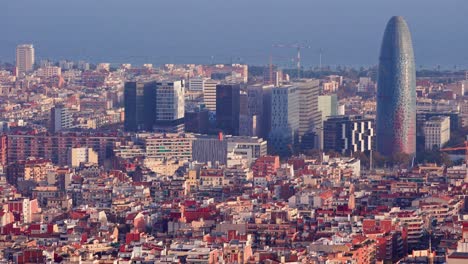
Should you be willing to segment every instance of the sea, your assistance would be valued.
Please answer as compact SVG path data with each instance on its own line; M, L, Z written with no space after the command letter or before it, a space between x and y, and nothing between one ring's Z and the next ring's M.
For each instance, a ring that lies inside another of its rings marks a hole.
M101 62L142 64L191 63L209 64L214 63L245 63L257 65L267 65L270 61L282 67L293 67L297 65L298 46L300 46L301 65L305 68L324 66L371 66L378 63L380 44L387 21L394 15L401 15L406 19L412 32L417 68L433 69L440 67L447 69L468 69L468 0L462 0L283 0L2 0L0 7L0 62L14 62L16 44L33 43L37 60L83 60L95 63Z

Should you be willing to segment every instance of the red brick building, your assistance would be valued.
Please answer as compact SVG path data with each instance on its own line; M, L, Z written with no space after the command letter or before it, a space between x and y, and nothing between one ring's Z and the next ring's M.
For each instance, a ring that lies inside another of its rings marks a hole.
M254 163L252 167L254 177L263 177L270 176L276 173L277 169L280 167L280 163L279 156L265 156L258 158Z

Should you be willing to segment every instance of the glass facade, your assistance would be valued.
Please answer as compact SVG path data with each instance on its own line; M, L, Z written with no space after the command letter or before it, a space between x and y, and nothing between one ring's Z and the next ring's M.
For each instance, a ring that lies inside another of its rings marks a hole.
M377 151L382 154L388 156L397 153L403 153L414 155L416 150L416 83L415 64L411 36L409 29L405 21L402 17L392 17L388 23L384 35L381 50L379 68L377 99L377 114L376 127L377 131L376 135Z

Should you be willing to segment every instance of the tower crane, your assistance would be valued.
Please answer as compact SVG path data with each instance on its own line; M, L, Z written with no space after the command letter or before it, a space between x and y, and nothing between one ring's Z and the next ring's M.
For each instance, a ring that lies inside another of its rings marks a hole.
M293 43L295 44L277 44L273 45L273 47L280 48L293 48L297 50L297 55L296 60L298 75L298 79L300 78L301 62L301 49L307 48L311 48L311 46L309 45L305 45L297 43Z
M452 151L461 150L465 150L465 163L467 167L466 170L466 178L464 179L468 179L468 141L467 139L464 143L464 146L453 147L447 148L443 148L439 150L442 151Z
M453 147L445 148L440 149L440 151L444 151L445 152L450 151L465 150L465 162L467 165L468 167L468 141L467 139L464 143L464 146Z

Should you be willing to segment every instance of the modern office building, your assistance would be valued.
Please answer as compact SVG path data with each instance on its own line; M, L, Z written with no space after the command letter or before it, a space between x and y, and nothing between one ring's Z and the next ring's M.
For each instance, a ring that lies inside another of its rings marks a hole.
M209 111L216 112L216 87L219 83L219 81L209 79L204 81L203 88L203 97L205 106Z
M318 96L318 110L321 114L321 121L319 126L317 130L317 134L319 138L319 148L322 149L324 148L323 141L324 141L323 136L323 124L330 116L334 116L338 115L338 104L337 95L335 94L331 94L329 95L322 95Z
M257 117L256 115L252 115L249 110L249 100L247 91L241 91L240 93L239 120L239 134L237 135L244 136L253 136L258 134Z
M161 133L180 133L184 132L184 119L185 109L184 86L183 81L167 81L159 82L154 81L144 84L144 115L146 130Z
M437 149L441 148L449 141L450 137L450 117L446 116L433 116L427 120L424 124L424 128L425 150L431 150L437 147Z
M269 137L269 142L273 153L275 153L281 156L288 156L292 154L299 143L300 115L300 90L295 86L288 85L288 86L275 87L272 89L271 102L271 129Z
M374 120L362 117L363 116L330 116L324 123L323 133L324 131L324 151L328 151L332 150L344 154L349 155L356 152L366 152L372 150L375 136L374 131Z
M388 23L383 38L380 56L378 81L377 100L376 139L378 152L386 156L390 156L396 153L405 153L411 155L415 155L416 147L416 83L415 64L411 36L409 29L404 19L399 17L392 17Z
M318 99L320 87L319 84L319 80L315 79L302 79L293 83L292 85L298 88L299 96L299 119L300 125L298 134L301 145L301 150L311 149L318 144L318 136L320 127L322 123L321 120L321 114L318 108Z
M209 111L206 109L196 109L193 111L189 112L185 112L185 130L186 132L195 133L205 134L209 132L210 128L209 121Z
M203 92L204 88L205 79L201 77L196 77L194 78L190 78L188 82L188 88L190 91L194 91Z
M216 127L225 134L232 135L239 135L240 115L240 84L220 84L216 86L216 103L217 107L216 114Z
M424 123L430 119L430 118L440 116L445 116L449 117L450 121L450 129L451 131L455 131L459 129L461 127L462 123L461 117L459 112L418 112L417 115L417 136L421 136L423 135Z
M238 137L228 136L224 139L227 141L227 150L232 152L234 154L245 158L248 162L250 164L260 157L267 155L267 141L257 137L250 137L240 136Z
M247 86L248 108L248 112L252 119L255 126L255 129L250 136L255 136L265 138L267 138L270 130L271 108L271 90L274 86L272 85L256 84Z
M130 131L135 132L144 129L145 120L144 109L144 83L132 81L133 82L126 82L124 88L124 103L125 111L124 128L126 131Z
M217 164L224 165L227 163L227 143L222 135L218 137L211 135L196 135L196 139L193 141L192 150L192 160L203 163L210 163L213 165Z
M32 71L34 66L35 60L35 55L34 48L32 44L21 44L23 45L18 45L16 49L16 65L18 72L18 74L26 73Z
M50 112L50 124L49 122L50 127L49 131L52 133L55 133L72 127L72 115L69 110L65 106L61 105L57 105L51 109Z
M338 115L338 102L337 95L335 94L332 94L328 95L322 95L318 96L318 111L320 111L321 115L321 121L323 122L330 116L334 116Z
M193 140L192 151L192 160L198 162L207 163L209 162L213 165L217 164L226 166L229 152L244 158L250 163L259 157L267 155L267 142L261 138L255 137L233 136L225 136L221 134L219 136L205 135L195 135L195 139Z
M267 86L263 86L262 92L263 104L262 108L263 108L262 118L261 125L262 127L260 135L262 138L267 139L269 136L271 129L271 123L272 109L271 105L272 101L272 89L275 87L272 85L265 85Z

